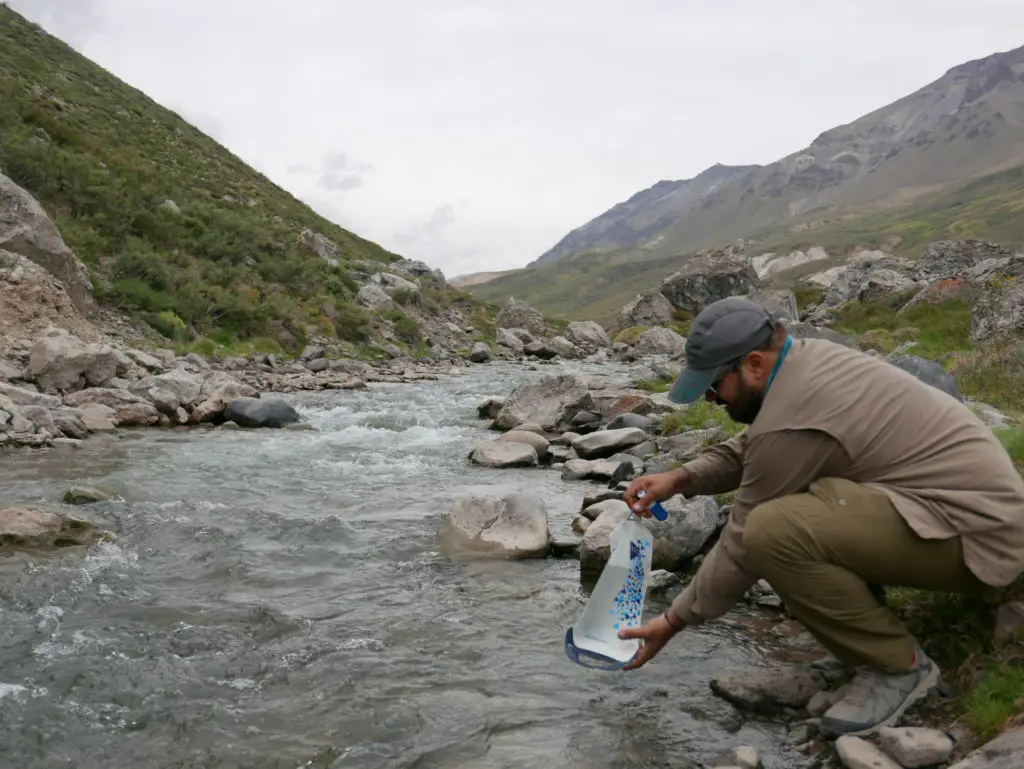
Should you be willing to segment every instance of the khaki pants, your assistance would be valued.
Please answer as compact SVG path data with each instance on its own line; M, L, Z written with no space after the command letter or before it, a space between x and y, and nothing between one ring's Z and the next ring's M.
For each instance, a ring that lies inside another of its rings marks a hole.
M751 568L771 584L795 617L837 658L850 665L866 665L892 673L909 671L916 643L894 613L877 599L871 585L908 587L949 592L975 592L985 587L964 565L960 539L931 540L920 538L905 522L884 493L847 480L830 478L813 483L806 493L790 495L760 505L750 512L745 526L744 547Z

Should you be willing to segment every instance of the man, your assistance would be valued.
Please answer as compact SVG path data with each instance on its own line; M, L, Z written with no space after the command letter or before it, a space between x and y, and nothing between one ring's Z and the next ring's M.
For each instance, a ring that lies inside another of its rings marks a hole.
M668 396L676 403L691 403L703 397L724 407L733 420L749 425L741 434L713 447L679 469L634 479L624 497L637 513L647 518L649 504L676 495L711 495L737 489L731 515L719 539L688 586L674 600L668 613L620 635L644 640L637 658L627 669L636 669L654 657L679 630L724 615L758 578L766 579L805 627L840 661L858 668L845 697L824 714L821 727L832 734L864 734L896 722L904 711L938 684L939 671L890 610L877 599L872 584L963 592L1010 584L1024 569L1024 482L995 436L963 403L885 361L823 339L793 339L759 304L733 296L711 304L694 319L687 341L686 364Z

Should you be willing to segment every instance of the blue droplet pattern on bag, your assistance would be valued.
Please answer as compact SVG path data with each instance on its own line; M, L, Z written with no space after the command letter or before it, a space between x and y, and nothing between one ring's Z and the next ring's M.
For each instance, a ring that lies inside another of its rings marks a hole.
M646 555L651 546L651 542L644 540L635 540L630 542L630 568L625 583L615 598L610 612L616 621L613 627L618 630L621 624L630 627L639 624L643 599L643 581Z

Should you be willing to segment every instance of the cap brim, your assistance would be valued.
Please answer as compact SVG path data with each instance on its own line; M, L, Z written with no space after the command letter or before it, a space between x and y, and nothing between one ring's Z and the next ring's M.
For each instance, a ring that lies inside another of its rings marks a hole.
M708 389L718 378L721 367L700 370L684 368L668 393L669 400L675 403L686 404L694 402L703 398Z

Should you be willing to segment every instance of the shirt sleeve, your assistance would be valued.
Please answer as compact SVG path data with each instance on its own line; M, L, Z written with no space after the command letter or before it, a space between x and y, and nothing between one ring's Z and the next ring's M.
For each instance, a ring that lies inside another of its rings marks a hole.
M741 484L744 460L744 453L747 442L747 431L745 428L741 433L706 449L697 457L684 465L688 474L688 496L699 496L720 494L737 489Z
M688 625L695 625L721 616L731 609L758 578L746 565L742 541L745 521L751 510L763 503L783 495L804 492L814 480L831 475L842 475L850 464L849 456L837 440L824 432L813 430L787 430L758 435L746 445L744 453L746 458L732 510L719 538L690 583L673 601L671 611ZM719 459L710 475L724 478L725 459ZM702 487L708 474L701 478Z

